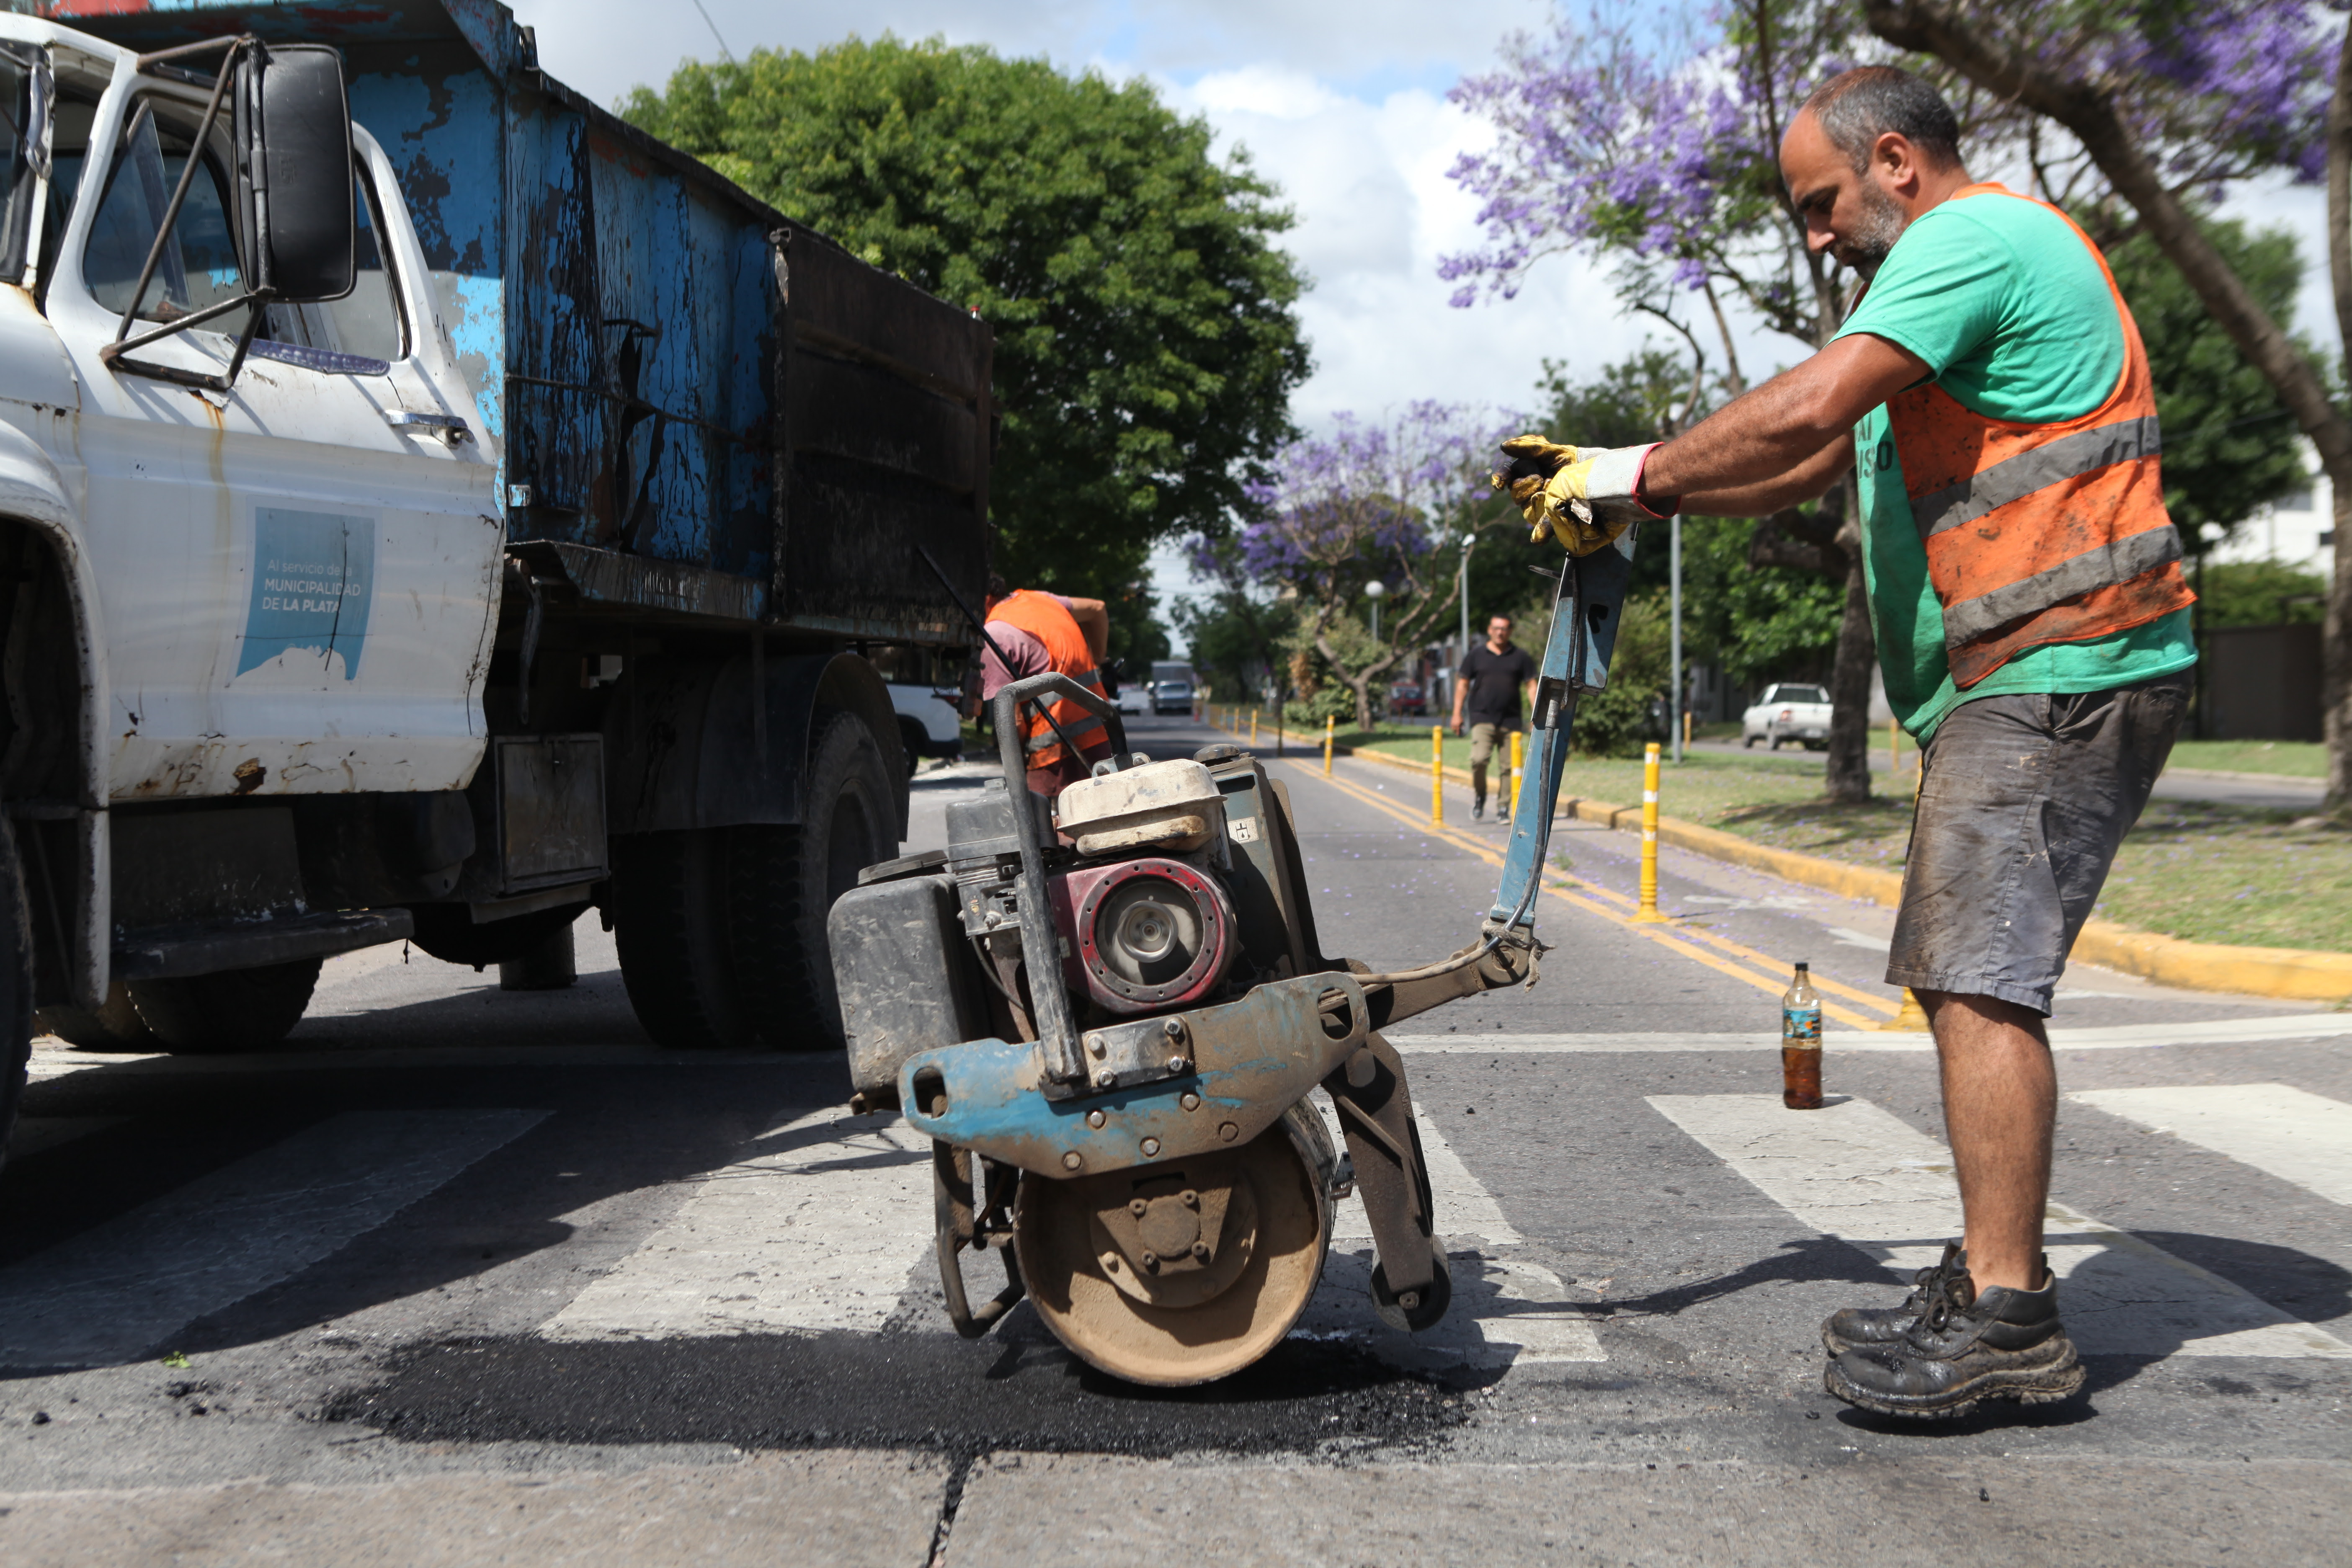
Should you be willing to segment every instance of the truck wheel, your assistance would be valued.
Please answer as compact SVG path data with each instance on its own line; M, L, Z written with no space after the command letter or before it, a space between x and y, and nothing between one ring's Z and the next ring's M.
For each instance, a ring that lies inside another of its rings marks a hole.
M730 830L730 935L740 995L765 1044L786 1050L843 1049L845 1041L824 923L831 904L856 885L858 871L897 854L897 809L882 751L862 720L839 712L819 715L809 753L804 819L798 827L740 826Z
M0 1029L6 1032L0 1036L0 1165L5 1165L6 1150L26 1082L32 1036L34 980L31 925L12 834L5 820L0 820Z
M99 1052L128 1053L162 1051L165 1047L139 1016L126 983L116 981L110 985L103 1006L94 1011L64 1005L44 1008L35 1015L34 1032L52 1034L79 1048Z
M566 923L521 956L499 963L500 990L508 991L545 991L569 988L576 983L577 973L573 927Z
M658 1046L669 1049L746 1048L757 1040L740 1000L727 938L729 829L702 828L620 836L612 839L612 910L615 942L625 985L638 1020Z
M208 1054L266 1049L281 1042L299 1022L312 995L324 960L315 957L277 964L196 976L132 981L129 989L141 1018L166 1050L187 1054Z

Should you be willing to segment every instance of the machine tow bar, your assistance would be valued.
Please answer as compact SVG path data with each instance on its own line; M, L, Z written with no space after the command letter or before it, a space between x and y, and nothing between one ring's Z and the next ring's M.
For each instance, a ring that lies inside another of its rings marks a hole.
M1477 940L1445 959L1392 973L1324 956L1308 903L1286 788L1239 747L1213 745L1189 759L1155 761L1129 752L1117 710L1067 678L1047 674L1010 684L997 696L994 720L1008 781L1023 779L1024 711L1034 707L1063 729L1099 721L1111 735L1113 758L1049 803L1014 784L949 808L949 849L871 868L828 917L854 1076L866 1104L898 1103L909 1124L933 1139L942 1286L958 1331L977 1337L1024 1296L1064 1344L1090 1363L1134 1383L1200 1384L1247 1367L1289 1332L1318 1283L1339 1198L1362 1201L1377 1250L1371 1307L1391 1326L1418 1332L1444 1318L1452 1292L1402 1060L1379 1031L1454 999L1537 979L1534 913L1577 696L1602 687L1631 563L1632 534L1562 569L1539 672L1522 799L1496 899ZM1006 1285L974 1310L962 1276L966 1253L990 1250L1003 1257ZM1331 1102L1345 1162L1310 1097L1319 1084Z

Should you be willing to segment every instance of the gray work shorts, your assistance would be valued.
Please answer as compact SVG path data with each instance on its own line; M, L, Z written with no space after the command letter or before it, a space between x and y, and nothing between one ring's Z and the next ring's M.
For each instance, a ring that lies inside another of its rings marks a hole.
M1920 990L1998 997L2047 1015L2068 953L2097 899L2122 839L2140 816L2179 733L2192 687L2186 671L2109 690L2087 693L2000 695L1969 700L1951 711L1927 742L1886 982Z

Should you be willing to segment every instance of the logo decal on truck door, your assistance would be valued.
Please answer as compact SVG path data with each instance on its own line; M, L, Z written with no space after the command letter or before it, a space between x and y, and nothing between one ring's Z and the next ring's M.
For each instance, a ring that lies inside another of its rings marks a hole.
M322 674L333 674L340 657L341 677L348 681L357 677L372 606L376 526L374 518L257 507L250 605L236 671L240 676L286 654L312 653L319 658Z

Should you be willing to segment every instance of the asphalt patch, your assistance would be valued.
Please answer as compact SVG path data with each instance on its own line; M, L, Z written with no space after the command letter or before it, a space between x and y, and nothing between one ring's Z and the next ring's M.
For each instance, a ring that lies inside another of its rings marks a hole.
M917 1448L963 1456L1003 1448L1160 1458L1195 1452L1341 1456L1433 1450L1470 1420L1475 1395L1465 1388L1400 1371L1351 1346L1291 1340L1242 1373L1185 1390L1141 1388L1105 1375L1049 1342L841 1332L582 1343L529 1339L450 1340L394 1352L377 1385L341 1396L323 1413L328 1419L369 1425L397 1439L415 1442L724 1443L745 1448Z

